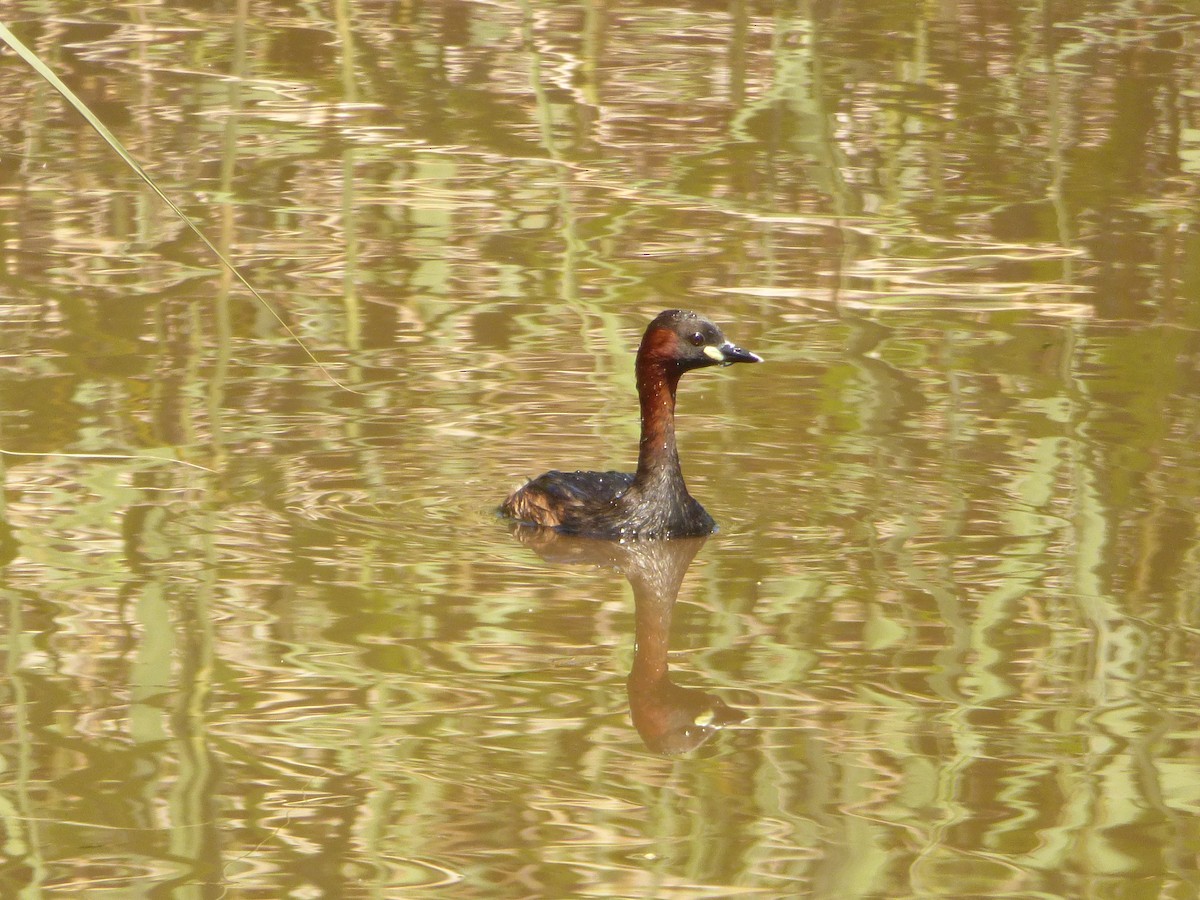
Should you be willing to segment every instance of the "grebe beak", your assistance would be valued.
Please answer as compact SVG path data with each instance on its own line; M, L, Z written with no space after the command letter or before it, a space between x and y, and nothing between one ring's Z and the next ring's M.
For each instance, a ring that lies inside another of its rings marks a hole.
M704 349L705 354L721 365L726 366L739 362L752 363L763 362L762 357L752 352L745 350L727 342L718 347L709 346Z

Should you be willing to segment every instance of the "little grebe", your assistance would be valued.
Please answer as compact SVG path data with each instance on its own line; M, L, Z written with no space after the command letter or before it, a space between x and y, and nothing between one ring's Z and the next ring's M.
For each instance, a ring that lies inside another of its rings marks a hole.
M641 411L641 434L637 473L549 471L514 491L501 505L501 513L525 524L553 528L560 532L612 539L670 538L711 534L717 524L686 489L676 445L674 415L678 381L685 371L709 366L761 361L760 356L730 344L716 325L696 313L669 309L659 314L647 327L636 357L636 379Z

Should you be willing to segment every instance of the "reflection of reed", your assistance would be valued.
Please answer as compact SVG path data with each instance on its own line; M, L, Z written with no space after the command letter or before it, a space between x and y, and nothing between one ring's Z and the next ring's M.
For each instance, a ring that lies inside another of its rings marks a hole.
M702 690L679 687L670 680L668 659L672 614L684 576L707 537L623 543L562 535L552 530L513 525L514 535L550 563L589 564L612 568L622 573L633 587L636 610L634 662L627 682L632 721L648 749L658 753L679 754L698 748L726 724L741 722L745 714Z

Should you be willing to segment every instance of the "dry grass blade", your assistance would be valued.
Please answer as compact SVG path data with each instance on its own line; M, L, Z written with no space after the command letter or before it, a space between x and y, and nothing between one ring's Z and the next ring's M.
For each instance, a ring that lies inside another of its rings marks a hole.
M122 160L130 168L215 256L230 272L271 314L285 331L329 380L338 387L351 393L362 393L337 380L308 347L272 303L266 300L203 232L197 224L183 212L157 184L99 118L48 67L5 26L0 22L0 38L63 97L87 122Z

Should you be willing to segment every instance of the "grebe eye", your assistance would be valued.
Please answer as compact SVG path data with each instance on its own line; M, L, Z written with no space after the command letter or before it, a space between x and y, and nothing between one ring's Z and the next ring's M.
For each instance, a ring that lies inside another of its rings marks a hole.
M705 342L704 336L699 332L694 332L689 339L691 344L698 347L703 345Z

